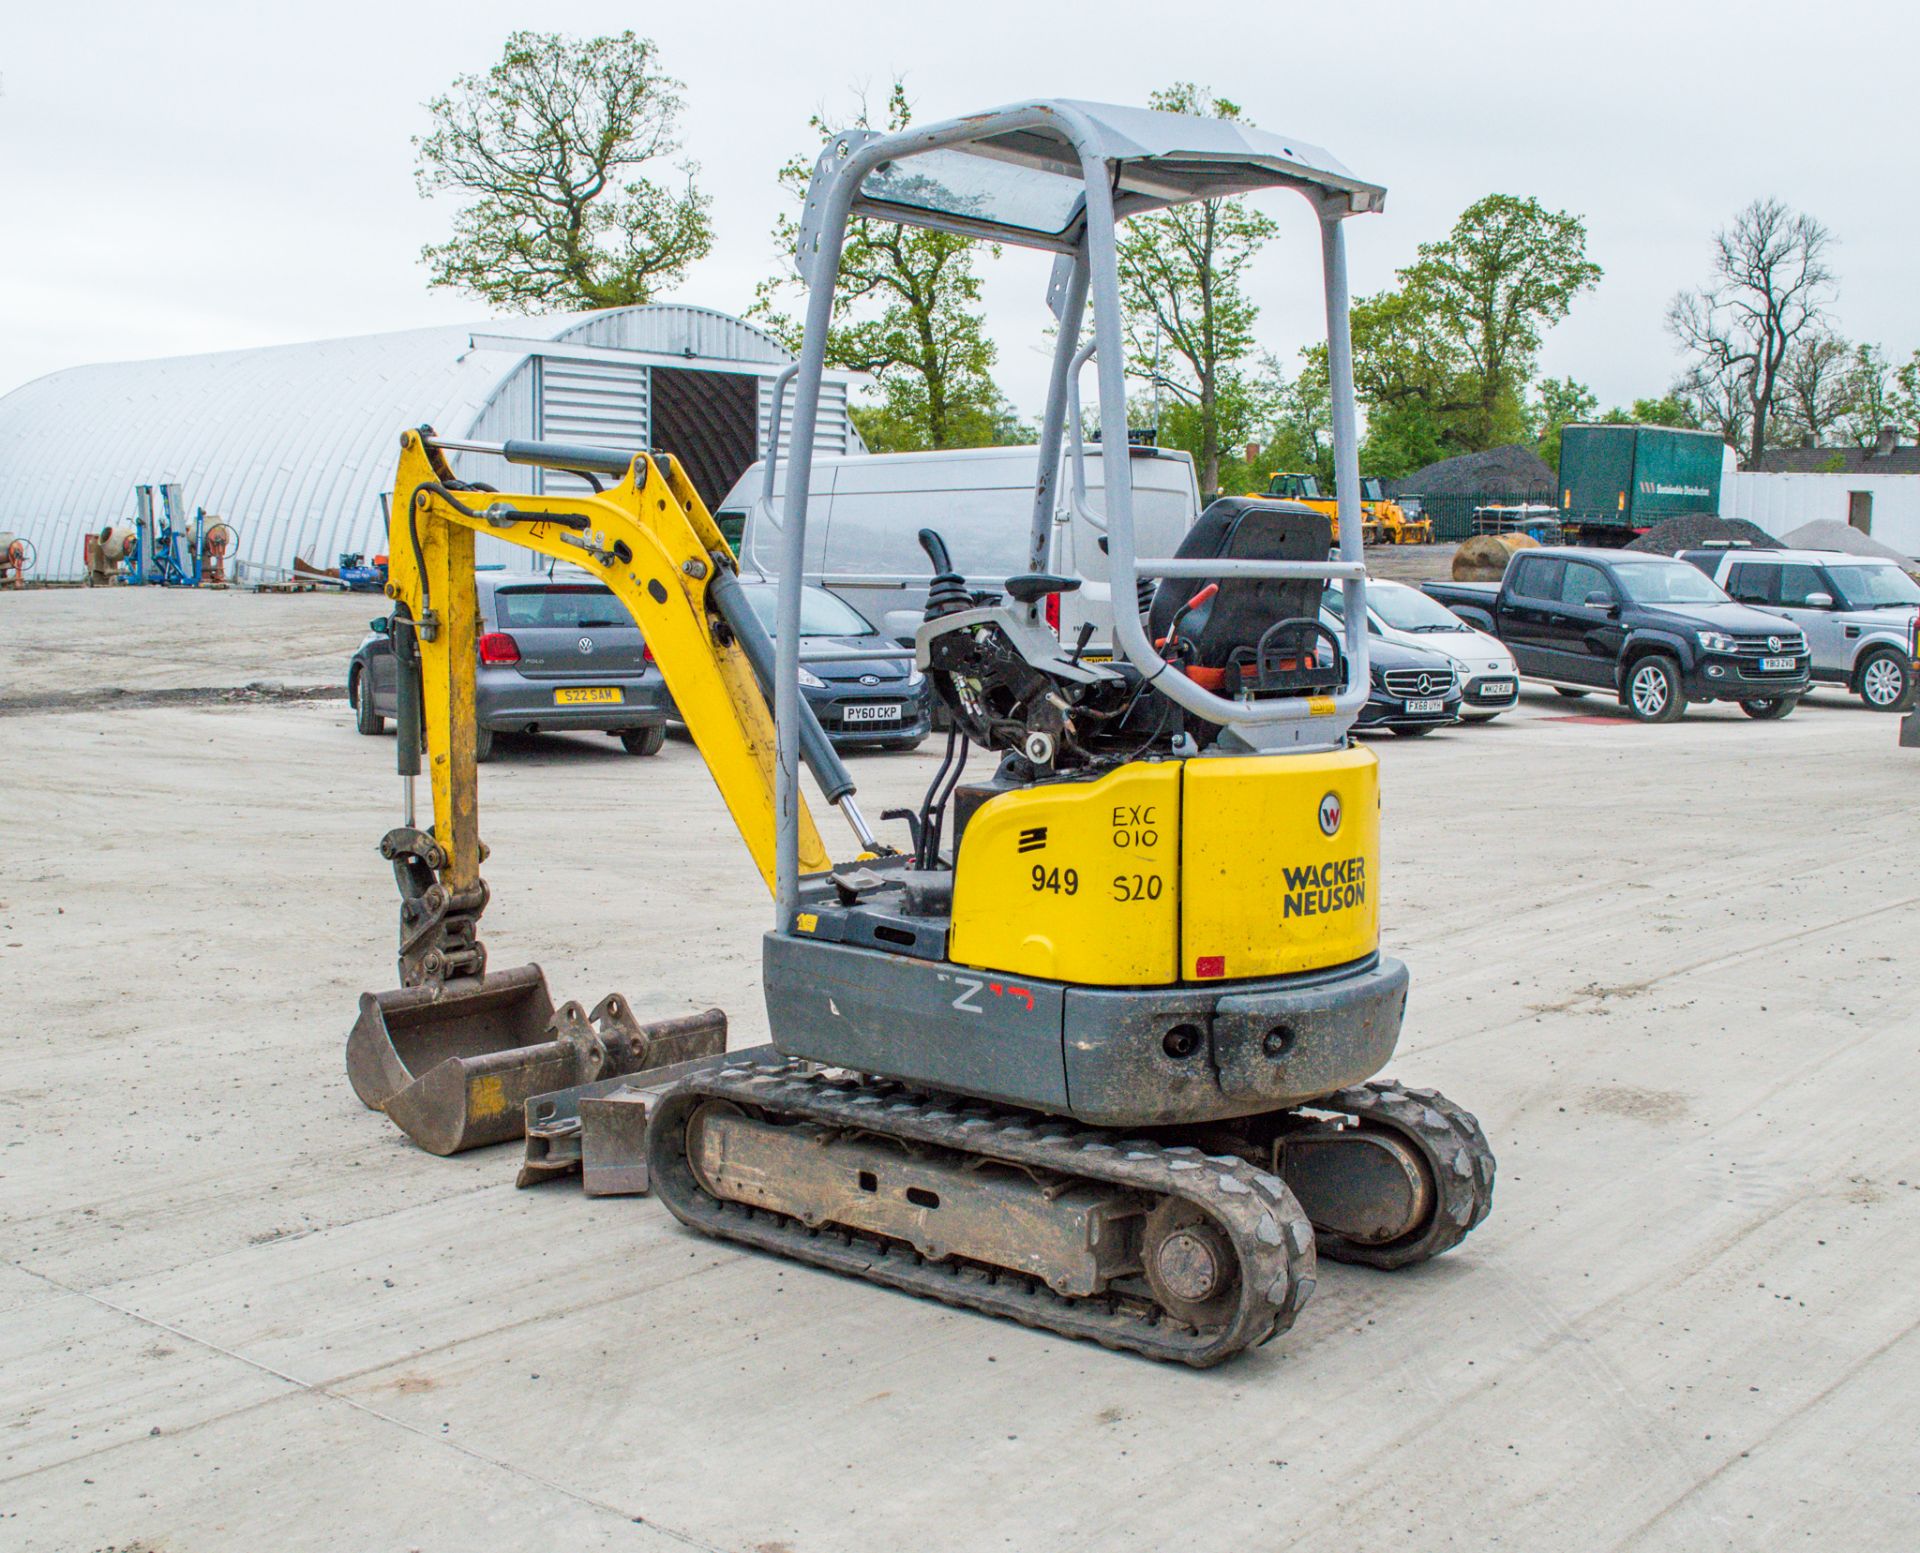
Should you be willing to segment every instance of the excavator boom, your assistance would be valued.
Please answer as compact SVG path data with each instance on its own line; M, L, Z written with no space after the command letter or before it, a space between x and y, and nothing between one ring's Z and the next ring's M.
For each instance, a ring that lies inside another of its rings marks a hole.
M774 868L773 719L747 655L713 610L708 596L718 569L731 570L731 550L676 461L646 454L601 456L628 465L618 482L587 495L506 494L473 489L456 480L442 450L419 430L403 434L391 519L389 593L418 641L424 750L432 797L434 838L445 855L444 882L452 890L469 890L479 883L475 695L479 609L474 581L474 537L478 532L593 573L617 596L639 626L757 868L771 890ZM823 872L830 859L801 800L803 872Z

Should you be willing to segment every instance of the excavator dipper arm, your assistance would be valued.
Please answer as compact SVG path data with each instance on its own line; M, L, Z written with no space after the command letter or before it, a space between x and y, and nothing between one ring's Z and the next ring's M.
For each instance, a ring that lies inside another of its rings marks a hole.
M347 1072L357 1094L431 1152L448 1153L523 1135L526 1109L549 1092L654 1070L725 1050L725 1018L719 1011L641 1025L615 994L589 1013L572 1002L555 1009L538 965L491 972L476 929L489 894L482 880L476 761L476 677L479 625L474 566L476 532L579 566L605 583L635 619L763 879L771 890L775 871L774 722L755 665L771 666L771 646L733 583L733 555L695 491L670 457L512 443L489 449L510 459L583 473L595 489L583 495L506 495L456 480L438 440L426 429L404 433L392 511L388 594L398 683L399 770L407 779L406 820L380 843L400 888L400 989L365 995L347 1044ZM849 776L814 723L806 752L823 791L863 836ZM832 866L803 799L798 801L801 868L817 873ZM412 795L423 757L432 790L432 830L415 828Z

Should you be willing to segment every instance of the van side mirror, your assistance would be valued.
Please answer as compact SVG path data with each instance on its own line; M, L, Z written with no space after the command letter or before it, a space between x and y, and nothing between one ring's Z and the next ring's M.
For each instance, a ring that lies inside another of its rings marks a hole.
M1824 592L1813 592L1808 595L1805 602L1805 607L1816 609L1829 609L1833 608L1835 601L1832 595Z
M388 636L391 630L391 621L389 617L383 616L369 620L369 628L375 635Z

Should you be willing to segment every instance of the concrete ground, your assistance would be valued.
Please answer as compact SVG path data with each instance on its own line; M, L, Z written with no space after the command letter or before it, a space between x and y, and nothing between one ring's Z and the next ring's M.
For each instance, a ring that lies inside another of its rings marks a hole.
M1710 708L1663 728L1533 692L1511 718L1410 743L1384 739L1386 941L1416 978L1396 1076L1443 1089L1481 1116L1502 1162L1494 1214L1459 1251L1400 1275L1329 1265L1294 1331L1216 1372L1184 1372L973 1316L693 1237L648 1200L583 1198L573 1183L515 1190L516 1145L445 1160L422 1155L350 1094L340 1056L358 992L392 983L393 887L373 845L397 816L391 741L357 737L342 702L17 712L0 693L0 1547L28 1550L455 1550L556 1547L803 1553L841 1549L1902 1549L1920 1546L1920 1464L1914 1445L1920 1160L1912 819L1916 756L1896 749L1894 722L1824 696L1777 725ZM646 761L590 738L506 741L483 777L493 963L541 962L559 998L625 991L644 1015L723 1004L739 1046L764 1038L756 943L767 901L689 745ZM10 687L334 678L367 613L363 601L112 594L0 594L0 675ZM870 813L919 793L930 756L859 760Z

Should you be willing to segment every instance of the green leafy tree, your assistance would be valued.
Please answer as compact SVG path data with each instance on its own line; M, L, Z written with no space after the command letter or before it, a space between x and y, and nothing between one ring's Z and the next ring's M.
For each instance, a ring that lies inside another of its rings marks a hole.
M1216 487L1222 493L1256 493L1264 489L1270 472L1277 469L1319 471L1331 420L1321 374L1317 404L1311 370L1301 379L1289 380L1277 359L1264 351L1248 363L1221 370L1213 409L1217 438ZM1203 407L1197 400L1178 398L1160 408L1159 443L1190 452L1195 457L1197 476L1204 442ZM1331 454L1325 453L1326 475L1331 479Z
M1587 386L1569 377L1560 379L1544 379L1538 386L1539 401L1535 411L1539 428L1538 439L1538 456L1551 467L1557 468L1562 429L1569 424L1592 420L1598 409L1598 398Z
M1920 440L1920 350L1916 350L1907 361L1895 370L1893 406L1897 417L1897 423L1910 439Z
M1450 439L1444 422L1426 403L1411 400L1369 414L1366 434L1361 447L1361 466L1366 473L1385 479L1396 479L1464 450Z
M1430 318L1403 291L1391 290L1355 302L1350 309L1356 396L1366 411L1366 432L1360 453L1362 468L1368 474L1391 479L1467 448L1454 435L1460 416L1472 407L1471 397L1465 394L1458 359ZM1327 373L1325 345L1315 345L1303 353L1323 381Z
M415 141L417 186L425 197L448 193L470 198L456 216L451 240L422 249L433 286L468 291L497 306L529 312L551 307L578 310L643 303L678 280L712 245L707 199L696 189L694 164L679 162L670 184L640 171L680 150L675 134L683 85L660 70L655 43L632 34L579 40L557 34L520 31L508 36L501 60L484 75L462 77L427 105L434 127Z
M1444 240L1420 245L1415 262L1398 273L1399 286L1355 303L1351 313L1357 395L1367 411L1368 433L1363 455L1368 471L1389 479L1441 458L1517 442L1538 442L1552 417L1528 406L1528 395L1545 332L1566 316L1577 296L1597 284L1602 271L1586 257L1585 226L1576 216L1547 210L1535 200L1494 193L1467 207Z
M1900 385L1896 370L1879 347L1867 343L1854 346L1842 376L1841 410L1836 420L1836 433L1851 445L1865 449L1873 447L1884 429L1892 427L1897 437L1902 430L1903 410Z
M868 446L877 452L991 445L1032 439L1032 428L1023 426L992 379L996 350L984 329L975 240L952 234L855 217L847 230L826 353L827 365L873 376L879 403L853 408L853 418ZM790 272L761 284L750 312L794 351L801 345L802 323L784 309L788 298L805 290L789 270L798 239L798 218L784 214L776 220L772 239ZM777 178L799 208L804 199L815 156L807 153L782 166ZM909 125L913 111L903 83L895 79L888 96L883 129L891 133ZM822 142L843 128L816 114L809 123ZM851 123L858 128L874 127L864 101Z
M1468 206L1444 240L1420 245L1415 263L1399 273L1403 291L1456 357L1460 373L1454 396L1470 400L1461 434L1471 448L1487 448L1511 441L1523 422L1525 396L1546 330L1566 317L1576 297L1597 285L1604 271L1587 257L1585 223L1565 211L1549 211L1534 199L1493 193Z
M1607 419L1643 425L1662 426L1699 430L1699 424L1679 395L1670 393L1658 398L1636 398L1629 409L1623 410L1616 408L1608 413Z
M1249 401L1247 360L1254 348L1253 328L1259 310L1246 291L1245 270L1277 230L1272 220L1236 197L1195 201L1130 219L1118 233L1119 279L1130 374L1171 394L1175 406L1167 413L1161 440L1187 447L1196 459L1203 495L1222 490L1222 452L1234 443L1236 416L1244 417ZM1160 110L1247 122L1239 106L1189 82L1152 94L1151 105Z
M1272 419L1259 471L1299 471L1315 473L1327 490L1333 488L1334 466L1331 436L1331 398L1323 352L1318 356L1308 355L1302 370L1289 381L1277 363L1267 357L1267 370L1272 381ZM1247 489L1262 490L1266 481L1259 478Z

